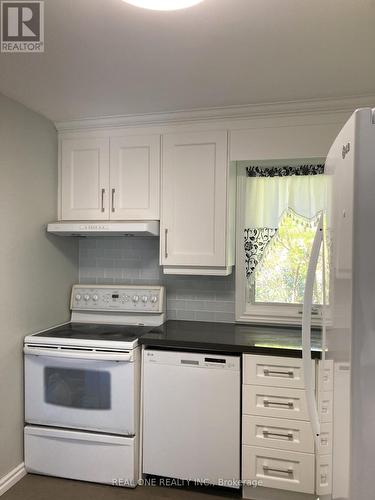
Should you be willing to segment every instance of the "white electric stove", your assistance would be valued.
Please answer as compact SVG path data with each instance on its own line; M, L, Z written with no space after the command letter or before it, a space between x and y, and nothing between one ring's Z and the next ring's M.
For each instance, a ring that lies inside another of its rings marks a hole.
M138 340L143 334L165 322L165 288L158 286L73 285L71 297L71 321L67 324L28 336L24 341L25 369L25 465L29 472L103 483L135 486L139 477L140 351Z

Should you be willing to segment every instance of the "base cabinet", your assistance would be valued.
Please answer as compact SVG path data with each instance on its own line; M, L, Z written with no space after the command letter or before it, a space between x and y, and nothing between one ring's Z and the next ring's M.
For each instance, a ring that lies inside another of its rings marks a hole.
M265 487L313 494L315 489L315 478L314 455L306 453L299 453L281 450L248 446L243 446L242 450L243 456L242 460L243 478L246 481L257 480Z
M280 418L269 418L261 416L247 415L243 415L242 420L242 437L243 445L282 450L294 452L301 452L314 453L314 442L311 430L310 422Z
M306 403L306 397L301 359L268 356L244 355L243 360L242 413L242 467L243 497L255 500L315 500L320 496L330 496L332 489L332 403L333 396L332 385L333 369L332 362L313 362L313 371L316 375L316 393L321 423L321 431L319 445L315 443Z
M333 416L334 394L333 388L334 382L334 364L332 360L326 360L319 363L317 399L318 399L318 407L321 425L318 448L316 451L316 493L321 496L332 494L332 464L333 442Z
M319 495L329 495L332 490L332 455L318 455L317 458L316 483L316 493Z

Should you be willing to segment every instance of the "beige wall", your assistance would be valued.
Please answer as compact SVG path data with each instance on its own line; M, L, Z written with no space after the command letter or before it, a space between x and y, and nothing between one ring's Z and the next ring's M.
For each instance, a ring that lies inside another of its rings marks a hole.
M0 94L0 478L23 461L23 375L22 340L25 335L65 321L69 319L68 299L70 286L77 278L77 245L73 238L62 238L46 235L44 224L56 218L57 180L57 136L53 124L48 120Z

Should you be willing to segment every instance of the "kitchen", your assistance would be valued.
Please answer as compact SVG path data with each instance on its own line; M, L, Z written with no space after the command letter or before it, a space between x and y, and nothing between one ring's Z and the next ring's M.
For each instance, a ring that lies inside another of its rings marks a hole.
M163 3L151 11L139 0L92 1L80 0L64 10L58 0L31 5L3 2L2 18L15 8L31 31L36 28L22 15L39 16L45 52L9 53L7 44L0 55L0 174L2 221L1 356L0 493L5 499L89 497L128 498L249 498L255 500L363 499L371 496L373 449L372 357L373 235L368 230L374 211L372 200L374 143L375 74L371 62L375 41L371 28L375 15L373 2L340 1L341 18L336 17L338 2L306 4L288 0L288 10L275 2L207 0ZM313 34L317 28L330 25L330 31L301 40L301 30ZM353 67L341 78L345 57L347 48ZM297 39L304 58L295 52ZM278 71L279 85L270 84ZM308 16L312 24L301 23Z

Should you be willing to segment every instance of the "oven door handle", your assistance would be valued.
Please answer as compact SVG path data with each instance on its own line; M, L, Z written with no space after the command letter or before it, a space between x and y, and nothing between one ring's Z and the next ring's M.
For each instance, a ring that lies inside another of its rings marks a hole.
M24 348L24 354L27 355L43 356L47 357L64 358L83 360L102 361L129 362L133 362L134 358L132 353L109 352L103 353L104 352L90 351L68 350L54 349L39 347L33 347L26 345Z

